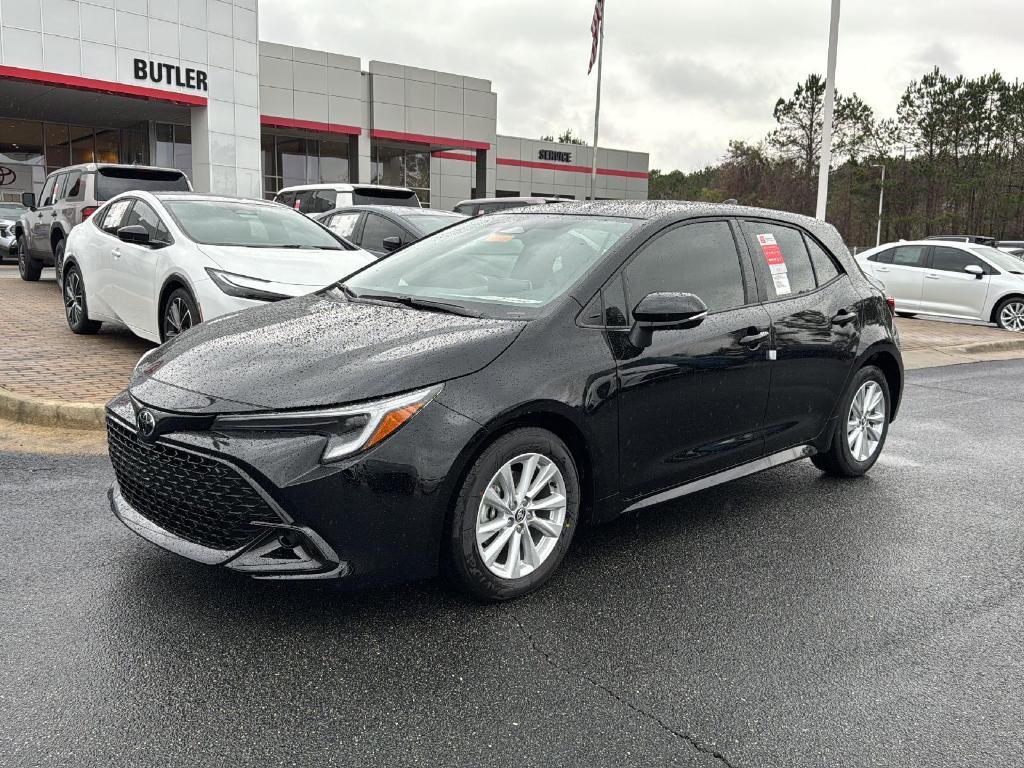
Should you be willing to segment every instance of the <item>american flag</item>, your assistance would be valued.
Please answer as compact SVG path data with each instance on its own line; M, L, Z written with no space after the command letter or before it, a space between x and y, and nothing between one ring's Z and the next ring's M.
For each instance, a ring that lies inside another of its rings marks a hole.
M591 27L592 35L592 47L588 70L588 76L591 72L598 55L599 37L600 31L603 20L603 16L604 0L596 0L593 18Z

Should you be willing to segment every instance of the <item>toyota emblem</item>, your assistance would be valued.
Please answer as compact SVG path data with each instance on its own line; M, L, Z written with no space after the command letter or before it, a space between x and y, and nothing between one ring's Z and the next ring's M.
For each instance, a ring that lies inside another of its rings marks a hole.
M0 186L5 186L13 184L16 180L17 176L14 170L5 166L0 166Z
M153 435L156 427L156 419L151 411L144 409L139 411L137 417L137 421L140 434L144 437L149 437Z

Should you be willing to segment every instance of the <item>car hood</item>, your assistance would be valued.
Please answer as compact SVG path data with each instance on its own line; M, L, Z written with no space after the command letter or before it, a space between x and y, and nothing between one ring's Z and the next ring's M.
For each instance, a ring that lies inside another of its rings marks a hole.
M241 412L266 409L290 409L333 405L365 400L431 385L476 372L499 356L521 332L525 322L476 318L391 306L350 302L339 292L332 289L216 318L201 324L154 351L140 367L129 388L134 399L153 407L176 412Z
M352 251L338 250L260 248L228 246L198 245L199 249L224 271L268 281L276 284L309 287L311 291L333 284L360 268L376 260L372 254L361 249Z

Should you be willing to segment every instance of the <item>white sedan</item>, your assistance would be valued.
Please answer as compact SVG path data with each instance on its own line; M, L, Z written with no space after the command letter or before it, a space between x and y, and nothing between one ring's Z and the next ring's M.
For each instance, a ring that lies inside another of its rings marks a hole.
M887 293L894 298L897 315L935 315L992 322L1007 330L1024 331L1024 261L993 247L967 243L922 240L891 243L857 254L856 259L865 273L884 283Z
M376 259L300 213L275 203L194 193L150 193L138 191L119 194L71 232L67 240L63 270L63 291L67 321L72 331L81 334L95 333L105 320L126 324L136 335L160 343L200 322L242 309L313 292L345 277Z

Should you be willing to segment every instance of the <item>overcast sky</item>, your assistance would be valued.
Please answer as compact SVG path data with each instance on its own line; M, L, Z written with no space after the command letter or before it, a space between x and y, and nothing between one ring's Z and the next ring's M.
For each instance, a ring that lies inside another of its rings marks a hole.
M757 141L771 128L773 103L812 71L824 73L827 47L829 0L734 0L730 2L694 2L690 0L606 0L607 14L601 145L651 152L651 168L695 170L722 157L731 138ZM365 67L371 58L490 79L498 96L498 132L532 137L569 128L592 140L595 75L586 77L593 0L260 0L260 39L360 56ZM1011 81L1024 69L1024 16L1017 0L845 0L841 21L837 81L841 92L857 91L881 116L890 116L907 83L937 64L946 71L974 76L997 69Z

